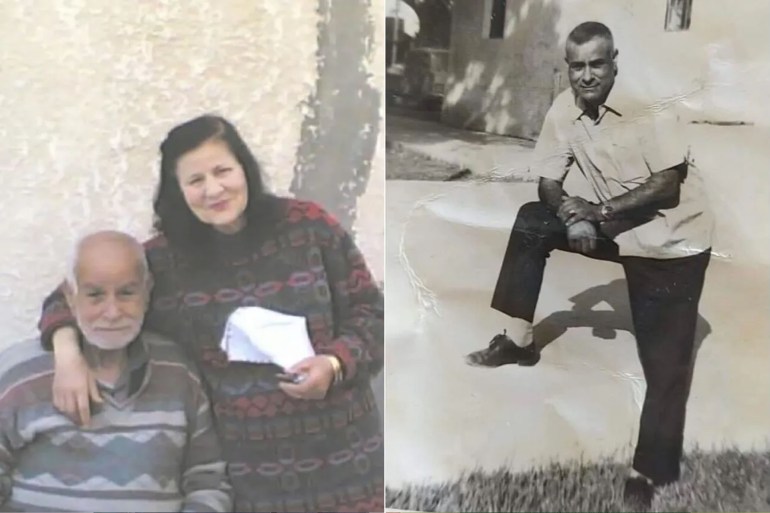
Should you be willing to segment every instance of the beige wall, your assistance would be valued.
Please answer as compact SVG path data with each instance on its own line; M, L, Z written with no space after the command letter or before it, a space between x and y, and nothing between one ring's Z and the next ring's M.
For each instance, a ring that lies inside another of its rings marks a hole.
M694 4L690 31L664 32L666 0L509 0L504 39L491 40L482 36L487 0L456 0L452 37L452 72L444 108L444 121L454 125L501 134L535 137L554 93L568 87L563 60L564 45L568 32L578 23L589 20L604 22L613 30L618 48L621 78L629 79L639 97L651 102L664 98L680 98L687 115L699 119L736 119L768 124L770 105L765 99L770 77L770 35L766 28L770 13L770 3L765 0L744 0L727 4L722 0L696 0Z
M373 51L367 65L373 85L381 92L380 117L377 129L379 133L367 190L359 199L357 225L358 244L365 255L374 275L379 281L384 282L385 221L385 200L384 196L386 171L385 164L385 145L386 127L384 94L385 86L385 69L386 37L383 13L385 9L385 0L371 0L371 12L374 25Z
M150 233L152 195L157 181L157 146L171 126L204 112L218 112L235 122L259 159L274 190L285 194L291 181L304 111L302 103L313 92L317 75L317 1L255 2L244 0L198 0L186 2L104 2L100 0L80 0L75 2L8 0L0 3L0 106L5 120L0 125L1 165L5 183L0 194L5 219L0 256L0 347L37 332L35 324L43 297L63 276L66 253L79 232L96 227L115 226L143 238ZM384 175L384 151L379 148L369 188L359 203L360 241L378 277L382 277L382 179ZM383 84L383 72L374 64L382 59L383 31L377 22L376 49L369 64L375 82ZM372 17L379 22L384 0L373 1Z
M442 116L445 122L460 127L502 134L511 134L533 138L552 99L554 66L552 61L556 59L558 35L553 26L558 14L558 6L551 2L523 0L508 0L506 39L487 39L483 33L488 30L490 0L455 0L450 48L450 73ZM520 9L528 11L522 21L518 21Z

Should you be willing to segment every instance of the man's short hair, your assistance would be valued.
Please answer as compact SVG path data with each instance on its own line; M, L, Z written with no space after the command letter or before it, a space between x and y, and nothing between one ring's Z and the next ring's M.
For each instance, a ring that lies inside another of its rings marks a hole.
M73 246L69 255L65 272L65 280L73 293L77 293L78 288L77 275L77 271L79 263L81 250L85 242L95 236L104 235L113 237L135 247L137 251L137 257L143 283L146 283L150 277L149 264L142 246L134 237L127 233L115 230L105 230L98 232L94 232L83 235L79 237Z
M612 33L608 27L602 23L593 21L589 21L577 25L569 34L567 40L579 45L587 42L596 37L600 37L605 38L613 42L614 40Z

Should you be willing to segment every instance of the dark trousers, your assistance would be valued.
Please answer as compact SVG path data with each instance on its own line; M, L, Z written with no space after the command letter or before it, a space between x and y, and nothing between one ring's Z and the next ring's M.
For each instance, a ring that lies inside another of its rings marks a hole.
M612 240L600 236L595 252L584 256L621 263L626 276L637 347L647 385L633 467L659 485L676 481L679 477L686 409L695 357L694 343L699 301L710 256L710 250L696 255L668 260L618 256L618 247ZM541 202L532 202L521 207L511 233L491 305L495 309L510 316L532 322L542 283L547 257L555 249L573 252L568 245L565 225Z

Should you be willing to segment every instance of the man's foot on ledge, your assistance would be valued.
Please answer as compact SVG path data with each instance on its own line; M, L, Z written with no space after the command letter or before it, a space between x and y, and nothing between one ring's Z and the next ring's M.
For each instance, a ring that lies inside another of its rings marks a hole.
M497 367L508 364L517 364L523 366L532 366L538 363L540 355L534 344L534 343L524 347L517 346L504 330L504 332L493 337L489 344L488 348L471 353L466 356L466 362L471 366Z

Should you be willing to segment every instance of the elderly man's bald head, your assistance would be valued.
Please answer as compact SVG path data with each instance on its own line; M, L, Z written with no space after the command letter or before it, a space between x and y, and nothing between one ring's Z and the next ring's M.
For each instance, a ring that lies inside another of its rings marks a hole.
M67 267L67 282L72 291L77 291L79 271L95 259L100 260L115 258L125 259L133 262L136 267L137 275L143 283L151 279L149 269L143 246L131 235L115 230L104 230L91 233L79 239L73 248Z

